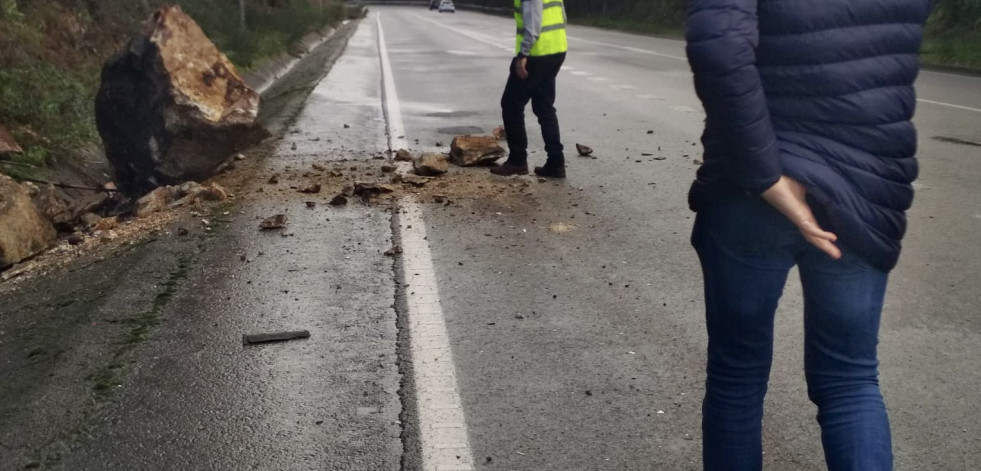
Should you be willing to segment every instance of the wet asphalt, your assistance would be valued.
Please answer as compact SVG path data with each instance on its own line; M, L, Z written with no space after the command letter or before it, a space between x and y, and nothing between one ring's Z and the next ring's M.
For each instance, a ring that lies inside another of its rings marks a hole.
M188 238L164 230L109 260L48 275L0 295L0 469L273 469L422 470L409 335L404 327L406 298L400 260L383 255L398 239L398 209L382 205L307 208L299 194L256 191L269 175L329 160L372 160L387 149L376 14L380 16L411 151L441 151L460 130L489 132L500 123L497 101L507 75L513 24L509 19L464 12L444 16L420 8L373 8L371 16L326 45L313 62L268 91L267 116L286 136L267 145L272 157L255 162L256 179L240 189L234 202L182 223L193 230ZM559 116L568 149L569 180L533 183L526 197L461 198L448 205L421 205L476 469L513 470L679 470L700 468L700 412L705 344L699 270L687 239L693 221L684 197L697 165L701 114L680 42L572 27L570 55L559 81ZM981 466L981 428L975 418L981 398L981 294L976 279L981 260L973 235L981 228L981 147L950 141L981 141L981 89L977 78L925 72L917 87L921 98L962 108L923 102L918 109L922 170L903 261L892 277L881 335L881 380L892 419L897 470L973 470ZM765 420L766 469L824 470L814 406L807 401L802 369L801 294L793 275L778 313L775 357ZM311 338L265 346L242 346L242 333L310 329ZM276 212L289 216L285 231L260 233L257 221ZM534 164L544 159L533 116L528 114ZM571 148L576 141L596 148L595 159L577 157ZM346 44L346 49L322 81L318 79Z

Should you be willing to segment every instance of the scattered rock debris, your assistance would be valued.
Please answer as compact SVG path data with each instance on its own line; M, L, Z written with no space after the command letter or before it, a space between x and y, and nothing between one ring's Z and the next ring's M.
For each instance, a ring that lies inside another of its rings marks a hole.
M348 203L348 199L343 195L340 194L335 196L330 200L329 205L334 206L340 206L347 205Z
M429 153L425 153L417 159L413 161L414 172L420 176L431 177L446 174L449 170L449 165L448 158L445 154Z
M317 194L321 192L322 186L320 183L310 183L300 188L299 191L300 193L309 194Z
M395 245L384 253L385 256L393 257L395 256L403 253L403 250L400 245Z

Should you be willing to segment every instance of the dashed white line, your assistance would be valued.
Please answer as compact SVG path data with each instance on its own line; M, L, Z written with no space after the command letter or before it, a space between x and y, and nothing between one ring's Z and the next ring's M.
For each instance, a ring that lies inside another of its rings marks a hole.
M928 74L938 75L956 78L962 79L975 80L981 80L981 77L977 76L966 75L953 73L943 72L931 70L922 70L921 73Z
M661 53L646 49L628 46L623 46L615 44L585 39L577 37L571 36L568 38L574 40L623 50L650 55L678 60L687 61L687 58L679 56Z
M948 103L924 99L917 99L917 101L930 104L949 107L957 109L975 112L981 113L981 109L952 104Z
M416 14L412 14L410 15L444 29L451 31L474 40L511 53L514 50L512 45L505 46L468 31L455 28Z
M673 106L669 109L671 109L674 111L688 113L696 113L700 111L696 109L688 106L680 105L678 106Z
M392 73L392 69L387 50L380 14L377 18L378 46L382 72L383 107L388 127L388 136L389 150L394 151L408 147L405 135L405 129L400 106Z
M418 408L419 431L424 470L473 470L474 466L465 417L456 381L455 368L441 304L425 226L419 205L410 200L404 205L399 219L408 305L408 323Z

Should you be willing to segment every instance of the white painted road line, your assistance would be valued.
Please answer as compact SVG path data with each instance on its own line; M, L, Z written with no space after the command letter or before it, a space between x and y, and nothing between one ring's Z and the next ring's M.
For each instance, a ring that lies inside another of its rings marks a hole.
M394 151L408 147L404 125L389 58L386 46L380 13L377 18L378 45L382 74L383 109L388 127L388 141L390 150Z
M402 256L408 313L408 329L418 414L418 427L422 458L422 466L425 471L467 471L475 469L469 443L467 426L455 374L455 367L438 291L436 277L426 233L426 227L419 205L410 199L405 202L399 221L403 252ZM377 25L383 80L384 104L389 136L390 148L394 150L407 147L404 127L390 63L387 52L380 14Z
M589 40L573 36L569 36L569 39L597 45L639 53L650 55L678 60L687 61L688 59L684 57L661 53L646 49L628 46L623 46L604 42Z
M509 53L513 53L513 46L506 46L499 44L499 43L468 31L452 27L422 16L414 14L410 15L444 29L451 31L479 42L486 44Z
M404 204L399 220L408 307L408 325L418 411L419 430L424 470L473 470L474 466L468 438L468 430L457 384L451 348L443 314L425 226L419 205L410 200Z
M949 107L957 109L975 112L981 113L981 109L952 104L943 102L929 100L923 99L917 99L917 101L924 103L936 105Z

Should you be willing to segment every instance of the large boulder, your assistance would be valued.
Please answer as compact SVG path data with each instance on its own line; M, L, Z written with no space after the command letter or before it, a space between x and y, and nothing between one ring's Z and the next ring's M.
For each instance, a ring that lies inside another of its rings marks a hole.
M106 63L102 72L102 83L96 99L97 125L105 146L107 156L115 171L120 190L132 197L141 196L160 186L202 180L212 175L235 151L254 144L269 134L257 123L260 95L248 87L233 65L205 35L198 25L177 6L169 6L157 11L148 22L144 32L130 41L127 47Z
M496 138L492 136L477 136L466 135L455 137L451 144L451 157L456 165L464 166L485 165L492 163L504 157L506 153L505 149L498 144Z
M56 232L51 223L40 214L32 202L29 194L25 188L7 176L0 175L0 269L5 268L31 257L48 248L55 242Z
M4 127L0 124L0 156L10 153L18 153L22 152L22 149Z

